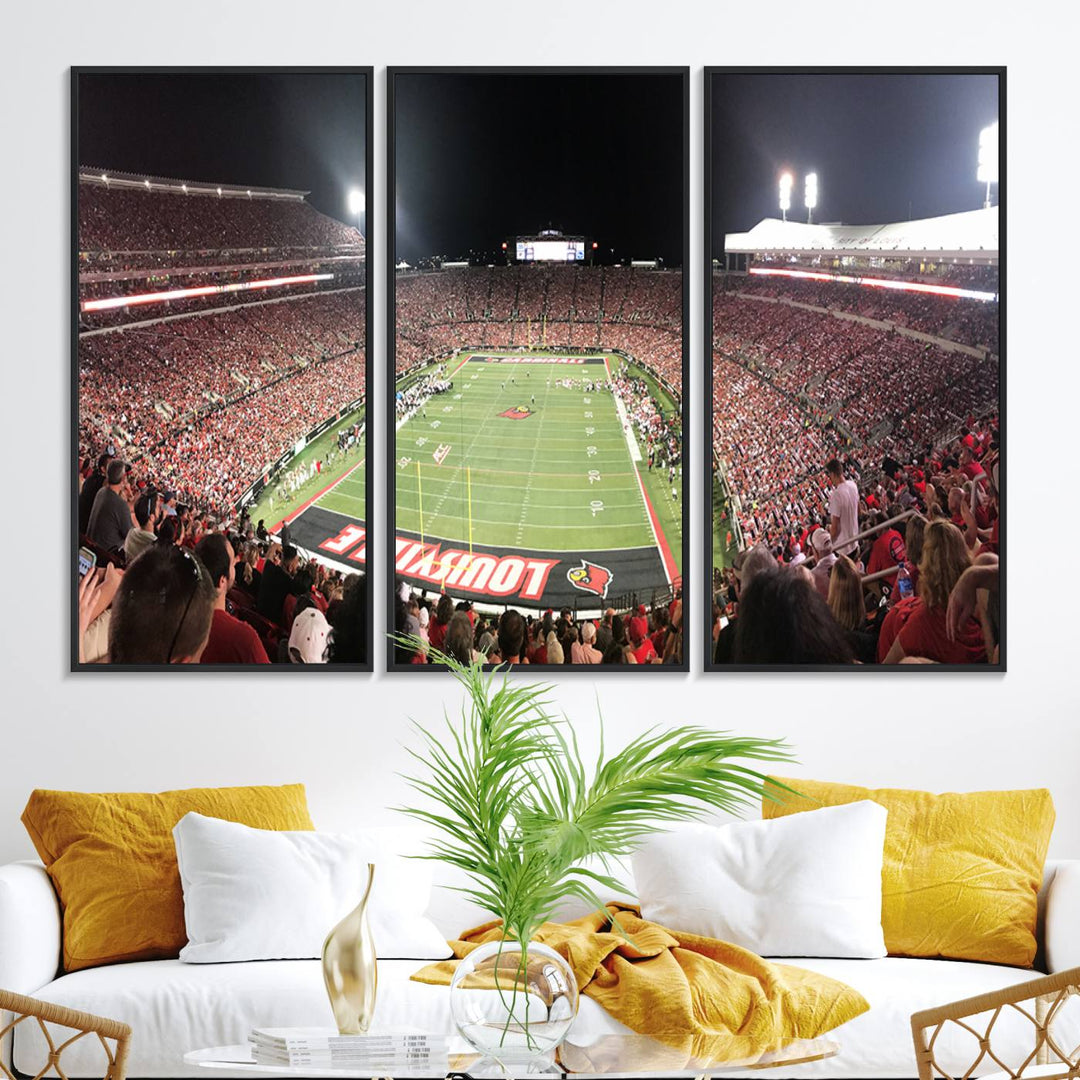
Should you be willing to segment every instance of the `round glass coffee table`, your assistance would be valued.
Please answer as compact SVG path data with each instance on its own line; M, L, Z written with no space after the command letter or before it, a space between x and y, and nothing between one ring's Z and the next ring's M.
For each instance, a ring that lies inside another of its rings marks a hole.
M643 1078L707 1078L745 1070L768 1070L826 1059L839 1053L839 1043L832 1038L778 1040L763 1048L749 1046L746 1040L702 1039L680 1036L658 1037L635 1034L608 1034L582 1046L568 1040L561 1045L555 1060L535 1060L525 1068L515 1065L504 1067L498 1062L469 1052L454 1053L455 1045L465 1048L464 1040L452 1039L448 1070L387 1069L374 1065L362 1069L256 1064L249 1045L225 1046L192 1051L184 1055L185 1064L258 1076L333 1077L343 1080L422 1080L510 1078L529 1076L559 1080L576 1077Z

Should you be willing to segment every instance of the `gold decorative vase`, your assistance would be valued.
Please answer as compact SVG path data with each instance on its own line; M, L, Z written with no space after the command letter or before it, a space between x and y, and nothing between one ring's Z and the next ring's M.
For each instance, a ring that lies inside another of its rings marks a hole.
M342 1035L367 1033L374 1016L377 984L377 967L375 947L367 918L366 910L372 887L375 867L369 863L367 886L359 905L331 930L323 945L322 964L325 983L338 1030Z

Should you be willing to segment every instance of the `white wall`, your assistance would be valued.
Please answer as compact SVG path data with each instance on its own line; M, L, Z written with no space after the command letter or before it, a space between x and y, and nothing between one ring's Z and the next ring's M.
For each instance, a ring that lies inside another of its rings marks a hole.
M384 176L385 64L689 64L692 69L692 436L697 447L701 433L702 67L706 64L1008 64L1009 213L1008 570L1009 675L1003 677L717 676L575 679L558 688L557 700L591 741L600 697L611 743L657 721L691 721L791 739L807 776L871 784L957 790L1047 785L1059 808L1052 854L1080 856L1080 696L1075 679L1075 545L1077 534L1075 300L1077 161L1071 133L1075 29L1064 26L1066 5L944 4L791 4L506 2L316 3L187 3L163 5L99 0L90 4L24 3L7 10L3 24L2 233L4 508L0 540L7 600L2 625L4 675L0 725L0 861L32 854L17 818L32 787L120 790L303 780L320 827L341 827L405 797L393 773L405 764L406 717L435 721L441 698L457 701L449 681L375 675L285 679L233 674L200 677L67 674L67 501L72 463L68 435L68 64L375 64L375 178ZM374 277L375 359L385 355L384 282ZM384 258L384 190L378 185L372 212L376 267ZM695 568L701 565L702 506L692 510ZM383 449L375 447L378 505L382 504ZM387 389L377 362L377 401Z

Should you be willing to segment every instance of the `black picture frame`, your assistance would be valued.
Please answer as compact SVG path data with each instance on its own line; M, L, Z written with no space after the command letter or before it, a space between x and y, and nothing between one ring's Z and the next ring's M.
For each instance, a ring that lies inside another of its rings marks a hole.
M690 67L679 66L420 66L388 66L386 77L386 122L387 140L386 193L386 236L387 240L386 277L386 373L387 383L385 427L387 433L386 458L386 580L384 596L387 604L385 627L388 639L395 634L396 471L395 467L396 303L395 297L397 256L396 217L395 79L400 75L490 74L497 75L667 74L680 76L682 83L682 381L683 452L682 457L682 587L683 663L675 665L641 665L642 671L686 674L690 670L693 576L690 555L690 493L693 487L692 444L690 421L690 218L689 187L690 165ZM563 665L551 666L503 665L503 669L519 670L549 679L573 672L573 676L635 672L637 665ZM396 663L392 641L387 640L386 669L389 673L447 672L441 665Z
M1003 66L741 66L722 65L704 67L704 118L703 165L704 237L702 271L703 299L703 392L702 415L703 448L701 490L703 498L703 543L701 636L704 652L704 670L707 674L847 671L874 672L885 678L890 673L947 672L971 674L1005 674L1007 629L1007 436L1006 396L1007 230L1007 68ZM999 476L1000 638L998 663L965 664L771 664L749 665L715 663L713 644L713 481L712 456L713 394L713 212L713 75L717 75L828 74L990 75L998 77L999 125L999 169L998 192L999 220Z
M365 254L365 480L365 525L367 593L364 619L367 658L363 663L242 665L238 664L103 664L79 662L78 600L79 582L77 567L79 546L78 509L79 486L76 469L71 472L70 516L71 562L69 665L70 672L165 672L179 670L204 673L245 672L250 675L310 672L371 673L374 669L374 636L372 553L375 548L370 520L374 503L372 452L375 445L372 426L374 380L372 304L372 193L377 182L374 173L374 67L370 65L254 66L212 65L201 66L77 65L70 67L70 132L68 177L70 193L69 222L69 290L70 344L69 462L75 458L79 445L78 314L79 265L78 200L79 147L79 83L81 76L106 75L306 75L329 74L362 76L365 88Z

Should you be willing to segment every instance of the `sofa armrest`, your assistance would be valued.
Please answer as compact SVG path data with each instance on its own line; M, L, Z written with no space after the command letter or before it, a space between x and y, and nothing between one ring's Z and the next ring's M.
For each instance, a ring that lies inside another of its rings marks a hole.
M0 989L22 994L31 994L55 979L60 965L61 931L61 915L58 900L50 878L41 862L25 861L0 866Z
M1045 951L1047 972L1053 973L1080 966L1080 860L1067 860L1057 864L1047 892L1045 918Z

